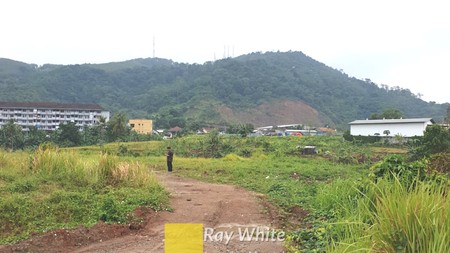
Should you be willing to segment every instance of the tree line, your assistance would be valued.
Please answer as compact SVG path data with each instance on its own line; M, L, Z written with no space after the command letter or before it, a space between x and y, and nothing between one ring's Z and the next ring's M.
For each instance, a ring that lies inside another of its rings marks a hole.
M112 117L110 121L106 122L103 118L95 125L81 128L72 122L64 124L60 124L57 130L52 132L47 132L39 129L33 126L29 127L29 131L23 131L21 126L17 125L12 119L6 122L0 130L0 146L6 149L14 150L21 149L34 149L44 143L52 143L62 147L84 146L100 144L118 141L142 141L154 139L159 137L150 135L140 134L131 130L127 125L127 120L125 114L119 113Z
M123 142L134 141L160 140L163 137L156 134L141 134L131 130L127 123L127 116L123 113L118 113L113 116L110 121L106 122L104 118L100 118L99 122L94 125L81 128L72 122L59 125L58 130L51 132L43 131L33 126L29 127L27 131L23 131L21 126L15 123L12 119L6 122L0 130L0 147L11 150L24 149L34 149L44 143L52 143L60 147L87 146L119 141ZM254 128L252 124L232 124L224 126L226 133L239 135L243 137L252 132ZM202 126L200 123L193 121L184 128L178 136L189 134L195 134Z

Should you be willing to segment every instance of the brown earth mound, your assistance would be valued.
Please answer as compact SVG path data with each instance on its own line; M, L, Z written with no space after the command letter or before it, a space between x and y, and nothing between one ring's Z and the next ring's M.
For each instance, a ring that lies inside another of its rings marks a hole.
M282 100L284 101L280 101L271 103L265 103L255 108L244 111L234 111L230 108L226 106L221 106L217 109L221 117L228 122L242 122L251 123L256 126L265 126L285 124L292 124L299 123L314 126L322 126L324 122L321 118L318 111L301 101Z

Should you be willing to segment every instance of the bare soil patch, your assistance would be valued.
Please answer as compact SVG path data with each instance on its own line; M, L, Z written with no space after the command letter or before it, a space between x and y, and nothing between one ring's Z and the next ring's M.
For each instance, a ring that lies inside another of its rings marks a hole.
M284 100L280 101L275 101L268 103L264 103L254 108L243 111L236 111L224 105L217 108L218 112L223 119L229 122L248 122L258 126L263 126L272 125L277 123L290 122L301 122L311 125L323 125L324 121L317 110L302 101Z

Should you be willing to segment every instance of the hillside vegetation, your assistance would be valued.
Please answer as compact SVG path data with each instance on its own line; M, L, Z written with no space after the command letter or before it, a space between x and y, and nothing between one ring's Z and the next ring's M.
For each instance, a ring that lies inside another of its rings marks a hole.
M325 124L345 128L347 123L355 119L362 119L389 108L396 108L403 112L406 117L432 117L440 122L449 104L426 103L407 89L398 87L390 88L384 85L378 85L368 80L361 80L350 77L342 71L331 68L299 52L269 52L252 54L201 64L185 64L157 58L139 59L116 63L72 65L48 65L39 66L0 58L0 101L45 101L87 103L97 103L113 112L123 111L130 117L151 117L159 127L182 126L193 121L204 124L243 123L252 123L257 126L262 125L297 123L318 125Z

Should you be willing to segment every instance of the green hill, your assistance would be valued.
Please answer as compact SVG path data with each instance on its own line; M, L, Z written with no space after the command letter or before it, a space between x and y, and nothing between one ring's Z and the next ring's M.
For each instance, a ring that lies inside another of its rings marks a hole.
M426 103L406 89L398 88L380 88L377 84L350 77L344 73L329 67L299 52L269 52L257 53L200 64L184 64L158 58L137 59L121 62L101 64L66 65L44 65L39 67L33 64L27 64L0 58L0 101L48 101L78 103L97 103L114 112L123 111L130 117L150 117L156 120L157 125L164 127L189 124L193 122L213 124L234 123L252 123L257 126L262 125L297 123L317 125L331 124L345 129L347 123L355 119L362 119L389 108L396 108L404 112L406 117L432 117L438 121L442 119L449 104Z

